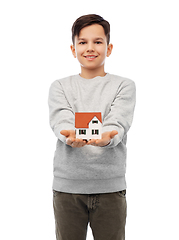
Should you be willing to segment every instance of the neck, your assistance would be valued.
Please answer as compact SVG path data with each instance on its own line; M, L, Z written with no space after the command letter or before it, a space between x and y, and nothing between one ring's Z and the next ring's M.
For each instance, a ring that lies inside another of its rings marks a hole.
M99 69L95 69L91 70L92 69L86 69L82 67L81 68L81 72L80 76L87 79L91 79L96 77L99 76L104 77L106 74L104 70L104 67Z

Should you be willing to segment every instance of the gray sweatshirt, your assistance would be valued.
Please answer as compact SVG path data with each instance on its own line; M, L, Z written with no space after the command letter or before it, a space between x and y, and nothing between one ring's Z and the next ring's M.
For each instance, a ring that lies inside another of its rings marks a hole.
M125 172L126 174L126 146L127 134L132 122L135 103L135 85L133 81L122 77L110 74L107 74L103 77L98 76L92 79L84 79L79 74L58 80L52 83L49 93L49 101L50 123L52 129L58 139L54 159L54 174L53 189L57 191L80 194L104 193L120 191L126 189ZM102 132L117 130L118 134L111 140L110 144L104 147L98 147L89 145L79 148L73 148L66 144L66 138L60 134L60 130L75 130L75 112L101 112L103 123Z

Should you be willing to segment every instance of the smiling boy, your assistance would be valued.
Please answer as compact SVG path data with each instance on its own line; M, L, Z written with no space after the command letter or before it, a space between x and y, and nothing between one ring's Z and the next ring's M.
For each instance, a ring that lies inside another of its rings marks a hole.
M74 23L72 29L72 41L71 50L74 57L78 59L81 67L81 73L73 76L58 80L52 83L49 94L50 124L55 134L58 138L54 160L54 179L53 183L54 201L54 210L56 226L56 234L57 240L85 240L86 236L88 223L90 224L95 240L121 240L125 239L126 207L126 183L125 179L126 165L126 145L127 133L132 123L133 115L135 104L135 83L129 79L106 73L104 67L106 57L110 56L113 46L110 42L110 24L99 15L90 14L78 18ZM75 135L75 112L101 112L103 124L102 129L102 138L89 140L88 142L81 139L77 139Z
M106 56L109 57L112 51L113 45L108 43L108 39L107 39L105 34L104 29L101 25L97 24L93 24L84 28L80 31L79 36L76 35L74 40L73 41L73 45L71 45L71 49L73 54L78 60L81 66L81 73L80 75L85 78L89 79L93 78L97 76L105 76L106 74L104 70L104 65Z

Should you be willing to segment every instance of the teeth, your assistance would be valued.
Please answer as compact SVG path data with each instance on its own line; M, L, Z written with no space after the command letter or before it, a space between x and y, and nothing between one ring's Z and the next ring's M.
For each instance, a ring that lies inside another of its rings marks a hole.
M95 58L95 56L87 56L87 58Z

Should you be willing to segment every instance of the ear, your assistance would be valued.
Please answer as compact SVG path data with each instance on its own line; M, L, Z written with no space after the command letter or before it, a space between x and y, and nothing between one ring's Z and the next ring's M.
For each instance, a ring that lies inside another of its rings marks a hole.
M75 59L76 57L76 53L74 45L71 45L70 47L73 55L74 57Z
M109 44L107 48L107 57L109 57L111 55L113 47L113 44Z

